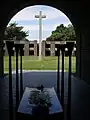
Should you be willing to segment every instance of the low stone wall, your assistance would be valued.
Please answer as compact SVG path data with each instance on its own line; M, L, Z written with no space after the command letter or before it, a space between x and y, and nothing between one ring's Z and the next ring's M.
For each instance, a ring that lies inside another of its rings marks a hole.
M23 56L31 56L29 55L38 56L39 54L39 42L38 44L37 40L33 40L35 41L28 41L30 42L26 41L20 41L19 43L23 44ZM57 56L57 46L62 43L58 41L47 41L43 40L42 43L42 50L41 48L42 52L41 51L42 55L43 56ZM7 47L6 48L6 43L4 40L4 46L3 50L4 52L4 56L8 56ZM74 40L75 44L72 54L74 56L76 56L76 43ZM69 49L65 48L65 56L68 56L68 50ZM16 55L15 54L15 49L13 46L13 51L12 56ZM66 43L66 41L63 42Z

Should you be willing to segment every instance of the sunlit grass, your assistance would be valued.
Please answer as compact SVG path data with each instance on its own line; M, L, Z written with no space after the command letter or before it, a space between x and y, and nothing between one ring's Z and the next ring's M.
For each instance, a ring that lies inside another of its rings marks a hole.
M29 56L23 56L23 58L21 59L23 59L22 63L24 63L22 65L24 70L56 70L57 68L57 56L53 57L49 56L50 57L43 57L41 61L37 58L39 57ZM7 71L8 73L8 66L9 68L8 61L8 56L5 56L4 59L4 71ZM72 72L75 72L76 70L76 57L72 57ZM68 57L65 57L64 60L65 61L64 66L65 71L68 71L68 65L69 67L68 63L69 63ZM13 55L12 57L12 69L15 70L16 66L16 59ZM62 57L60 57L60 70L62 66L62 60L61 62ZM20 67L20 57L18 57L19 69Z

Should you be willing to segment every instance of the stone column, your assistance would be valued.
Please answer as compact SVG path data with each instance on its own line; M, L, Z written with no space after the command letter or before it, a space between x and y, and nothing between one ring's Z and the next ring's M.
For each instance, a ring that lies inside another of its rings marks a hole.
M34 56L37 56L37 40L35 40L34 43Z
M8 56L8 52L6 44L6 41L5 43L5 47L4 45L5 50L5 54L3 55Z
M55 56L55 41L51 41L50 48L50 50L51 56Z
M4 46L2 41L0 41L0 77L3 77L4 75L4 65L3 52L3 46Z
M46 43L43 39L42 44L42 56L45 56L45 45Z
M24 47L24 56L29 56L29 42L25 42Z

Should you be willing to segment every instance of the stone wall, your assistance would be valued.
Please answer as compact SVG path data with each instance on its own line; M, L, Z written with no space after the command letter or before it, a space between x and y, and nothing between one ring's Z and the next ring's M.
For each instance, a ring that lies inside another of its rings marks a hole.
M43 40L42 43L42 56L57 56L57 47L60 43L61 45L61 42L55 41L47 41ZM24 42L26 41L19 41L24 45L23 52L24 52L23 55L26 56L33 55L34 56L38 56L38 46L39 42L38 44L37 40L32 41L26 42L28 41ZM7 56L8 56L7 47L6 48L6 43L4 42L5 43L3 51L4 51L4 55ZM76 54L76 47L74 47L72 54L73 55L75 56ZM68 50L66 47L65 51L65 55L68 55ZM15 50L13 47L13 57L15 54ZM76 42L75 43L76 45Z

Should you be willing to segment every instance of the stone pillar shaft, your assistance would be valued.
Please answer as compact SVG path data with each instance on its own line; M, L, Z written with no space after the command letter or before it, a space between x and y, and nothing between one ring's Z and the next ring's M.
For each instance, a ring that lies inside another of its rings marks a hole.
M37 41L34 41L34 56L37 56Z
M46 42L44 41L42 41L42 56L45 56L45 46Z
M50 48L50 50L51 56L55 56L55 41L51 41Z
M25 43L24 46L24 56L29 56L29 43Z

